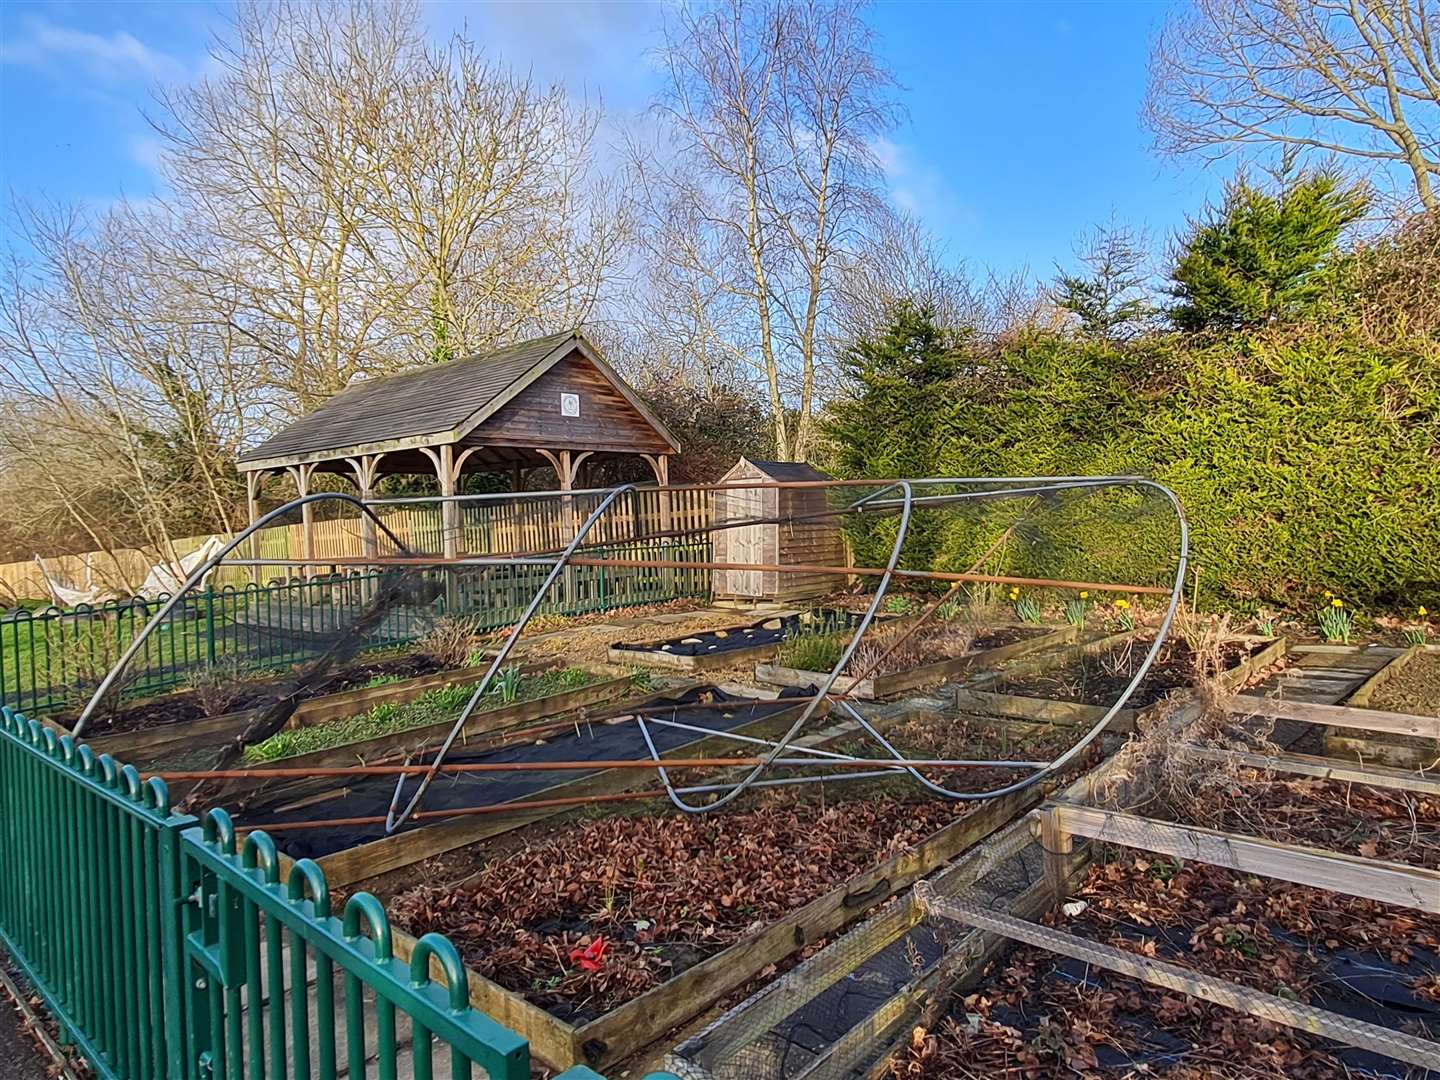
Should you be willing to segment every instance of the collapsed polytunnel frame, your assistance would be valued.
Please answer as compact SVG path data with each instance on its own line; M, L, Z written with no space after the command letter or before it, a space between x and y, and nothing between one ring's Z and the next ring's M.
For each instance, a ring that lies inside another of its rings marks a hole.
M437 572L545 572L543 579L429 761L326 770L335 776L393 774L397 784L383 823L387 835L420 818L457 816L455 810L424 812L422 802L436 778L449 773L487 771L484 764L447 765L453 747L557 581L573 567L828 574L874 581L874 590L839 656L782 735L768 740L690 724L693 732L742 744L748 754L706 761L742 771L732 781L677 785L652 736L652 728L679 725L661 710L633 712L649 756L619 761L545 762L536 769L616 767L654 770L663 787L652 792L686 814L704 814L728 805L751 789L905 775L936 797L961 801L993 798L1026 789L1063 770L1096 740L1142 682L1166 641L1182 594L1188 556L1188 528L1181 503L1170 489L1144 476L1098 477L954 477L853 481L770 481L640 488L632 483L598 489L368 500L337 492L320 492L293 500L263 515L194 571L134 638L98 686L72 729L78 738L157 628L219 566L294 567L303 563L383 572L363 609L309 670L318 676L357 648L389 611L424 594L420 577ZM835 685L865 643L896 582L918 583L939 594L855 679L858 683L963 589L980 586L1064 590L1164 597L1164 611L1152 642L1116 701L1062 753L1043 761L911 758L883 735ZM818 509L713 521L705 526L641 531L637 512L628 545L691 538L747 527L863 521L887 556L881 566L835 566L615 556L615 542L593 539L597 524L636 492L713 492L770 489L806 489L825 498ZM567 544L554 550L451 557L412 550L384 522L386 508L441 504L442 519L453 521L461 505L503 501L560 500L578 524ZM317 503L357 513L369 539L365 556L306 560L261 558L252 536L303 509L312 512ZM1157 583L1091 581L983 571L988 561L1013 541L1025 545L1033 558L1132 565L1142 533L1150 538ZM934 536L936 523L951 524L956 515L976 527L978 555L961 571L918 570L901 565L909 543ZM873 749L869 757L797 743L827 700L855 724ZM986 791L958 790L925 774L973 769L1013 770L1017 777ZM272 711L269 728L279 730L299 695ZM1162 551L1155 546L1152 514L1158 509L1174 523L1160 530ZM216 779L258 775L254 770L219 768L208 773ZM517 812L543 803L523 801L506 805ZM394 552L378 553L381 536Z

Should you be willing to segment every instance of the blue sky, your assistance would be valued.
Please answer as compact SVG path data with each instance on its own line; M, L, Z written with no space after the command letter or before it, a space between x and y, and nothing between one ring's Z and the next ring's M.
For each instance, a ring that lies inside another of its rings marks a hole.
M1165 3L888 3L875 5L869 16L880 36L879 49L898 77L908 117L884 148L893 199L919 216L945 243L949 253L979 267L1049 274L1056 260L1068 261L1078 233L1110 216L1148 230L1158 247L1218 188L1223 173L1197 162L1172 163L1155 158L1138 119L1150 35L1166 11ZM101 207L121 195L139 199L157 192L156 143L143 116L154 83L189 79L206 69L209 35L225 21L225 6L205 3L8 3L0 4L0 183L20 198L77 200ZM426 18L437 35L465 25L474 41L540 78L564 80L574 94L601 100L616 126L643 109L655 85L644 52L655 40L661 9L650 3L567 3L429 4Z

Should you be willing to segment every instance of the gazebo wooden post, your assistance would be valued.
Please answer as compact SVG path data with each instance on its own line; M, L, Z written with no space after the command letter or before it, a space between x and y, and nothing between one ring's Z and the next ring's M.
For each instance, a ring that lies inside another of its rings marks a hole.
M345 459L354 474L357 490L361 500L367 502L374 497L379 465L384 453L378 453ZM366 514L360 514L363 552L366 556L373 557L378 556L378 537L373 520Z
M458 493L459 480L466 460L481 447L475 446L466 448L457 456L454 444L444 444L437 448L421 447L421 451L430 459L435 468L441 496L442 553L447 560L457 559L467 548L464 539L464 519L460 504L453 499ZM446 568L447 609L454 614L459 602L458 583L452 568Z
M380 460L384 456L383 452L344 459L353 471L358 494L362 501L367 502L374 497ZM363 552L365 556L373 558L378 556L378 535L374 522L368 514L360 513L360 520ZM360 584L360 594L368 601L373 595L371 576L375 571L375 566L367 566Z
M556 473L561 491L572 491L581 465L593 452L587 451L576 454L567 449L555 453L543 448L536 448L536 452L550 462ZM567 543L575 537L579 525L572 496L562 496L562 519L565 523L562 543ZM575 580L573 569L567 568L563 576L566 600L574 600Z
M313 504L307 503L302 506L302 557L305 561L303 575L307 580L313 576L315 553L313 529ZM298 497L302 498L310 494L310 483L313 472L317 465L313 463L290 466L286 469L295 484Z
M249 525L253 526L259 517L259 504L258 499L259 489L265 474L264 469L245 472L248 517ZM248 545L248 555L253 560L258 560L261 556L261 545L258 532L251 535ZM253 565L248 569L252 583L259 585L263 569L257 565Z

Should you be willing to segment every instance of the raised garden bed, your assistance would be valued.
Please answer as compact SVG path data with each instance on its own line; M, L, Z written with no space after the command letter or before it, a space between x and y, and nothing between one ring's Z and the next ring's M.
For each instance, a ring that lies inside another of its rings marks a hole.
M1440 1035L1440 919L1316 889L1276 886L1274 882L1204 865L1122 851L1113 861L1093 866L1069 894L1084 906L1071 915L1050 914L1045 921L1070 933L1382 1026ZM898 1080L949 1080L975 1076L1148 1075L1189 1078L1407 1076L1406 1067L1370 1051L1348 1048L1175 992L1167 992L1031 946L1012 947L973 983L952 998L946 1015L915 1031L883 1070Z
M822 940L1002 826L1040 799L1039 790L979 803L905 802L891 795L817 804L777 798L743 810L696 818L657 814L591 821L526 852L521 865L497 859L455 889L426 888L403 895L391 905L398 926L396 955L407 955L415 934L434 929L451 934L469 963L472 1004L526 1035L536 1056L556 1069L579 1063L601 1068L622 1060L750 980L770 974L792 954Z
M900 752L913 759L1037 760L1053 760L1075 743L1079 733L1071 726L973 714L968 712L917 710L882 730L886 740ZM936 773L929 778L954 791L982 792L1003 786L1026 774L1012 769L978 768ZM846 749L858 754L874 753L874 743L857 741Z
M242 828L270 828L282 850L293 856L317 857L333 887L372 877L569 810L574 806L511 808L507 804L519 801L577 799L656 785L654 772L633 769L545 770L545 762L646 757L645 742L632 718L638 712L736 733L765 734L785 728L808 702L803 696L764 700L736 697L712 687L697 687L680 693L652 694L605 707L606 721L571 714L549 722L543 734L511 735L503 730L484 735L468 746L457 746L446 760L451 763L483 762L531 764L526 770L450 776L432 786L424 804L426 812L456 810L455 816L430 818L387 837L379 824L364 823L296 829L288 823L384 817L395 786L393 776L364 776L305 785L305 796L297 799L293 788L246 797L235 809ZM651 733L662 754L692 756L733 755L734 742L675 728L655 728Z
M954 696L957 708L1054 724L1091 725L1101 720L1129 683L1149 649L1151 641L1127 633L1103 638L1070 652L1061 662L1042 669L1023 663L980 686L958 688ZM1133 729L1137 714L1169 695L1193 686L1196 676L1195 657L1184 640L1169 639L1133 695L1113 718L1109 730L1122 733ZM1286 639L1243 638L1224 643L1223 661L1228 665L1218 678L1225 689L1237 690L1284 656Z
M752 623L702 631L672 639L637 643L615 643L609 646L608 657L614 663L654 665L689 672L708 670L754 660L773 654L787 638L819 628L829 631L851 629L859 623L859 614L841 609L817 608L809 611L781 614Z
M939 684L974 670L990 670L1012 659L1074 642L1078 631L1072 627L1056 629L1025 625L1010 625L991 628L967 628L954 623L922 628L885 660L877 673L862 679L841 674L832 689L858 699L876 700ZM757 665L756 680L772 686L817 687L830 673L821 667L827 658L832 666L838 660L844 641L799 641L787 646L772 664ZM859 674L888 648L890 639L886 632L877 628L861 645L850 665ZM786 663L787 652L800 659L811 659L811 664L800 668Z
M353 716L380 705L402 705L442 688L471 686L483 677L487 666L444 670L401 681L386 681L334 694L304 698L284 725L289 729L317 725ZM233 740L244 732L264 706L132 733L87 740L99 752L109 752L143 764L157 764L175 755L186 755ZM265 706L286 695L286 684L276 684ZM526 664L520 669L528 674L545 670L545 663Z
M1415 646L1399 655L1358 688L1345 703L1351 707L1412 716L1440 716L1440 646ZM1324 747L1327 755L1354 762L1414 770L1431 770L1440 765L1440 740L1419 736L1362 732L1331 727L1324 734Z
M471 690L470 681L431 690L405 704L385 703L352 719L290 729L250 747L244 766L257 770L256 777L225 782L221 798L235 798L246 792L264 791L269 799L298 799L306 793L334 787L333 779L322 777L303 779L265 778L265 770L318 769L396 760L438 745L449 732ZM580 712L591 706L618 700L635 688L633 675L617 675L609 669L572 668L535 672L521 679L521 698L507 703L496 694L482 703L463 728L459 744L541 719ZM171 786L177 796L192 787L190 782L176 781ZM207 767L199 763L186 767Z
M291 768L298 764L326 765L380 760L410 748L430 746L447 734L478 680L469 678L421 692L358 705L362 711L349 713L326 710L333 717L322 722L304 713L275 736L247 748L246 764ZM581 666L525 672L518 668L504 687L494 684L461 733L463 738L618 698L635 685L632 675Z
M204 695L191 689L126 703L113 713L96 716L87 727L86 738L92 744L102 738L146 731L174 724L185 724L251 710L273 702L280 691L289 692L294 689L293 673L264 679L237 676L234 691L215 702L207 702ZM429 654L417 652L404 655L360 656L303 690L307 697L333 695L385 683L398 683L437 673L446 674L444 664ZM53 723L69 729L78 714L51 716Z

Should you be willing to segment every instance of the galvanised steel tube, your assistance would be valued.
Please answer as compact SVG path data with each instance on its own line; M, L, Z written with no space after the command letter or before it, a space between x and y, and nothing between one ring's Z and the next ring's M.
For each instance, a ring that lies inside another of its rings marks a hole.
M203 580L222 560L256 532L278 518L309 503L324 501L338 501L353 505L372 520L399 549L408 555L410 551L361 499L341 492L319 492L295 499L263 515L245 528L202 565L196 568L163 604L134 638L94 692L71 731L74 738L81 736L101 700L128 666L145 641L189 591Z
M627 484L611 489L608 494L591 513L552 568L469 699L437 752L430 768L422 778L415 794L397 816L396 811L404 786L404 775L399 778L385 819L385 831L388 836L399 828L416 809L465 724L488 690L490 683L508 657L520 635L565 567L566 562L606 511L620 495L637 489L635 485Z
M775 488L816 489L853 487L894 487L902 478L864 478L851 480L783 481L760 481L749 483L729 483L646 486L633 485L637 491L667 492L777 489ZM379 506L453 502L481 502L607 494L612 488L514 492L498 492L474 494L403 496L366 500L366 505ZM1144 480L1142 476L1071 476L1037 477L1011 476L1007 477L911 478L906 481L913 486L1010 484L1014 483L1059 484L1097 483L1114 484Z
M870 604L839 659L816 693L777 744L748 775L736 783L729 792L705 806L698 806L686 802L673 793L665 770L661 769L660 774L673 803L678 809L691 814L709 812L729 803L751 786L788 745L813 715L851 659L878 611L899 560L910 522L910 503L913 493L908 482L903 480L867 495L860 503L874 499L895 487L900 488L904 502L895 540L889 560ZM645 736L653 757L659 757L647 732Z
M983 793L956 792L928 780L912 766L906 770L927 789L945 797L965 801L1000 797L1028 787L1060 771L1098 738L1110 721L1125 704L1148 672L1166 639L1178 609L1188 562L1189 531L1186 517L1177 496L1169 489L1155 481L1141 479L1114 486L1141 486L1158 491L1168 499L1176 515L1179 529L1179 550L1176 571L1166 612L1153 643L1132 679L1118 699L1078 742L1034 775L1009 785ZM841 698L840 703L875 740L898 760L903 761L903 756L847 701Z

